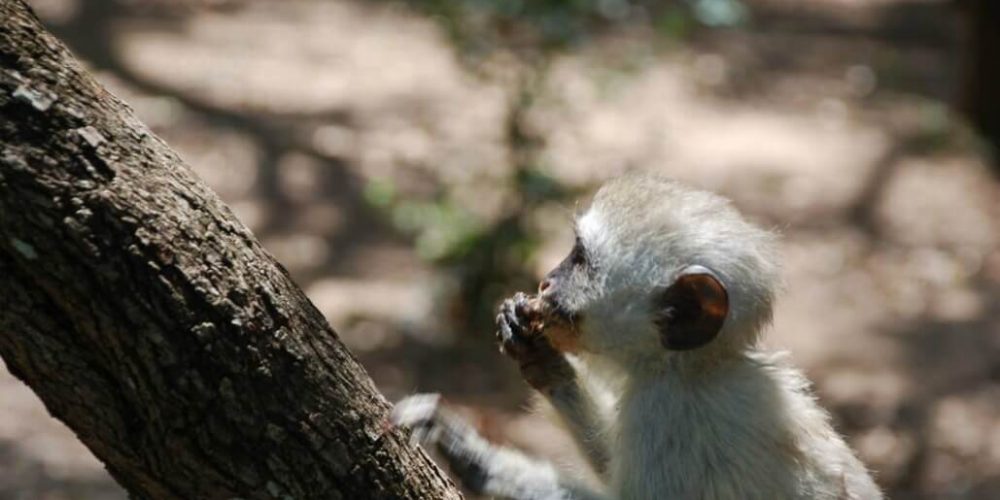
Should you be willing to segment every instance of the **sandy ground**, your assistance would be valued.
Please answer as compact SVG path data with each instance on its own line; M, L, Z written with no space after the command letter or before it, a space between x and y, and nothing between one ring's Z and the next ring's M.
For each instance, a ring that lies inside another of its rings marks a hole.
M942 102L955 93L956 40L943 35L955 22L940 2L826 1L799 8L786 1L753 2L762 13L753 29L711 33L690 44L658 48L642 33L607 37L557 58L525 121L545 141L540 155L548 172L564 184L585 189L621 171L639 169L661 172L726 194L755 219L783 234L786 284L768 343L789 350L815 383L823 403L894 498L996 498L1000 491L1000 189L973 137ZM99 76L190 162L290 270L364 363L389 398L417 390L445 392L497 439L516 443L571 467L581 467L564 435L536 413L524 411L529 396L508 366L475 364L492 350L490 332L466 332L463 340L437 331L439 271L416 254L412 240L372 213L358 194L372 180L393 179L402 191L416 196L443 189L471 212L497 218L509 207L503 184L511 160L505 143L506 83L465 72L436 24L398 6L341 2L292 2L200 11L169 19L127 15L107 25L120 68L105 68ZM125 498L96 461L24 386L0 370L0 499ZM546 240L533 266L540 272L559 259L570 243L565 223L573 206L540 206L536 224ZM57 25L60 1L38 2L42 16ZM909 30L922 35L914 41L893 31L910 21Z

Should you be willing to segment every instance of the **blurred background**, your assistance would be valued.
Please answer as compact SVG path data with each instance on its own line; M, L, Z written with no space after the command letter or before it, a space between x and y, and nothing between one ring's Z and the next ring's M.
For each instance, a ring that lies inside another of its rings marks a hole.
M1000 499L1000 169L993 153L1000 138L1000 2L985 0L440 0L417 1L30 0L41 19L199 173L292 273L391 400L415 391L441 391L491 436L582 471L568 438L534 411L526 386L493 346L492 311L500 298L534 284L571 247L570 219L601 180L628 170L654 170L724 194L758 222L783 233L786 282L768 344L789 350L815 383L822 402L893 499ZM125 494L63 424L51 419L29 389L0 369L0 499L125 499Z

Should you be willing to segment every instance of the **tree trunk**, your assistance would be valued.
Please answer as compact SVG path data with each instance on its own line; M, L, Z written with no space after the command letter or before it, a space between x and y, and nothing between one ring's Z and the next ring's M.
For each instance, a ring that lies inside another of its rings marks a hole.
M59 42L46 33L21 0L0 0L0 352L10 371L30 385L53 415L65 422L135 497L165 499L264 498L460 498L449 479L387 422L388 404L318 311L251 234L170 149L135 118L128 107L97 85Z

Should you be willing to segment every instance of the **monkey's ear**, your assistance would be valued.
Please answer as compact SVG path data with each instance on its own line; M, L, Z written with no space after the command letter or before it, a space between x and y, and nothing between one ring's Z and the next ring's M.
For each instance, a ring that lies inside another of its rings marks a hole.
M728 294L726 288L713 272L703 266L692 265L683 269L672 284L654 297L655 323L659 331L661 342L664 347L671 350L690 350L706 345L717 336L723 325L729 310Z

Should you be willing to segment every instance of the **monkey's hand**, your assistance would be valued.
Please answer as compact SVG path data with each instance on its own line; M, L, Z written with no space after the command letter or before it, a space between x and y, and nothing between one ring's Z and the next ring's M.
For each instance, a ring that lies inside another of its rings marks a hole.
M484 440L473 427L441 403L441 397L437 394L417 394L405 398L398 402L392 412L392 420L397 425L411 430L411 440L434 446L466 488L478 494L483 493L489 476L488 471L492 451L489 443Z
M411 439L422 441L426 445L433 445L465 488L476 494L514 500L594 500L602 497L571 481L563 481L549 463L530 458L514 449L495 446L479 435L475 429L441 402L440 396L436 394L419 394L405 398L397 403L392 413L394 424L412 429Z
M544 313L528 295L520 292L502 302L496 321L497 325L496 336L501 352L517 362L524 380L534 388L545 393L556 387L574 380L574 370L565 357L544 334Z

